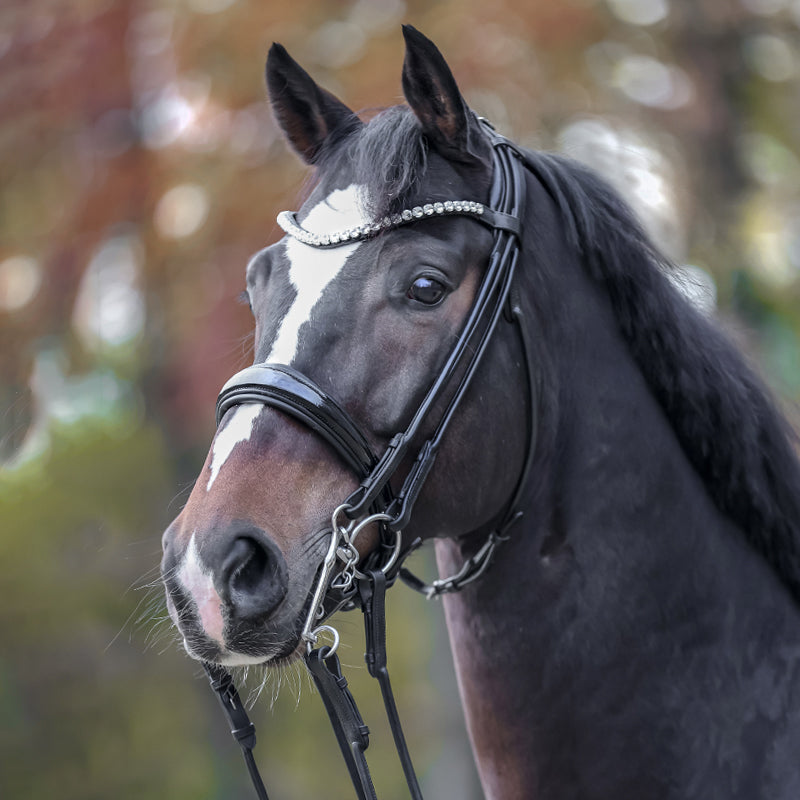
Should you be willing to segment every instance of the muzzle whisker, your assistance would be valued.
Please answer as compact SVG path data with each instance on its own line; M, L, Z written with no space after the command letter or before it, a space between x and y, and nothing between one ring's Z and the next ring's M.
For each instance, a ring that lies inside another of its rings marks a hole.
M322 543L327 541L331 534L330 530L327 529L320 531L304 544L300 552L300 556L304 557L314 550L318 548Z
M197 481L189 481L184 486L179 489L169 502L167 508L171 511L177 501L182 501L187 498Z

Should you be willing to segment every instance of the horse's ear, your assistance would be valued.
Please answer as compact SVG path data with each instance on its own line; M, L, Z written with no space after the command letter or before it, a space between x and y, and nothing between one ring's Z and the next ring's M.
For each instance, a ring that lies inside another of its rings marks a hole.
M403 91L409 105L417 117L424 133L435 149L452 159L468 162L478 161L484 164L490 160L490 145L481 131L479 122L462 97L451 71L440 51L430 40L410 25L403 25L403 32L406 44L406 52L402 76Z
M306 163L313 164L317 158L324 143L333 135L342 138L362 125L356 114L331 93L317 85L308 73L290 56L283 46L274 43L269 52L266 65L266 80L273 112L289 142Z

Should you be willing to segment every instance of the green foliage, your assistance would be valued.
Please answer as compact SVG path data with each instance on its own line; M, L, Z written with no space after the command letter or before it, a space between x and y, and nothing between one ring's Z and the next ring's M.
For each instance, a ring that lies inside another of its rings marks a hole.
M49 451L0 477L0 517L3 521L0 555L3 565L3 600L0 611L4 645L0 659L0 743L4 764L0 779L0 794L16 798L95 798L147 796L152 774L162 775L164 797L199 797L208 778L194 770L172 769L165 754L152 747L154 738L168 741L198 722L189 687L176 682L169 701L176 704L175 715L163 715L163 699L152 689L159 684L162 666L144 654L141 642L130 641L129 618L138 601L125 587L140 578L144 556L133 544L132 534L149 538L162 513L151 501L164 500L169 472L162 439L155 427L91 419L71 426L53 427ZM146 553L153 557L158 549L148 542Z

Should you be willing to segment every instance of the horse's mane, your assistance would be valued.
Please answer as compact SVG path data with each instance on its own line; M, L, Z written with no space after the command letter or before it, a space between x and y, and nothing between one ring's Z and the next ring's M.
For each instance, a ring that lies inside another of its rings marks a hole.
M677 292L665 273L674 268L655 248L634 215L618 194L586 167L559 156L526 151L527 164L556 201L574 247L580 250L590 275L605 286L621 330L642 373L666 413L683 448L719 509L743 530L749 541L770 563L800 602L800 463L796 450L797 436L779 410L763 382L719 328Z
M525 151L525 162L555 200L573 246L581 253L589 274L606 287L619 325L634 358L673 427L679 441L719 509L743 530L750 543L766 558L800 603L800 461L794 448L797 438L759 377L722 331L679 293L665 274L674 267L657 251L633 213L617 193L587 168L561 156ZM347 142L345 153L337 147L336 158L348 157L377 206L372 210L377 216L400 207L417 189L426 165L427 147L414 115L404 105L383 110Z

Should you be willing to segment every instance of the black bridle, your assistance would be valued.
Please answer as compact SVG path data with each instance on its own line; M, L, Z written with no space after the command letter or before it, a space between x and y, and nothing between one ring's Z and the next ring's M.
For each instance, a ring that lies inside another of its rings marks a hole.
M385 628L385 591L398 578L430 597L459 590L487 570L499 545L507 539L508 530L521 515L518 504L532 460L536 424L530 423L530 439L521 477L499 523L476 554L452 577L426 584L402 566L404 560L422 541L403 544L399 535L409 521L415 503L435 461L439 447L477 369L501 317L515 324L520 334L528 376L531 417L536 403L528 346L520 305L512 301L512 286L518 257L525 200L525 176L517 147L484 123L493 147L493 174L488 208L476 203L427 205L346 234L346 240L362 239L427 215L464 214L478 220L493 230L493 246L484 276L457 343L406 429L394 436L381 456L376 457L362 432L346 411L307 377L284 365L258 364L240 371L224 385L217 402L217 425L232 406L258 401L296 418L328 442L360 480L359 488L333 513L331 543L318 580L302 636L309 646L305 661L324 702L359 800L375 800L376 796L364 753L369 736L336 657L338 633L323 622L337 609L359 607L364 613L367 669L379 682L395 743L413 800L423 800L403 735L386 665ZM228 672L217 664L203 664L214 689L218 694L235 738L240 744L259 799L267 800L267 794L254 761L255 732ZM371 523L379 524L381 545L361 565L353 541ZM278 220L289 233L317 247L335 246L341 242L320 241L295 224L293 214ZM449 395L449 401L423 445L417 445L423 425L430 422L433 408ZM391 482L416 445L416 457L397 494L392 491ZM334 634L334 645L317 646L322 631ZM337 559L346 562L337 575L333 574Z

